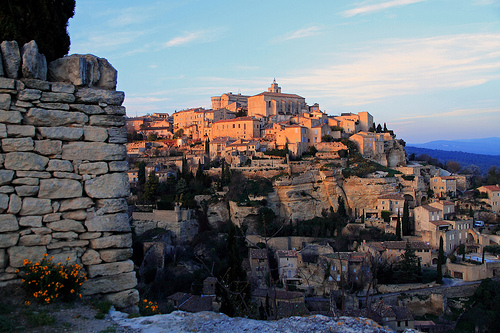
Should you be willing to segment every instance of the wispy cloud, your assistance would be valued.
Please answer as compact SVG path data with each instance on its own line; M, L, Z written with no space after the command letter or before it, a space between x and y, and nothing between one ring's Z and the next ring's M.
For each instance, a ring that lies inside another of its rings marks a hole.
M290 40L308 37L311 36L318 34L321 30L321 28L317 26L311 26L313 27L304 28L288 33L284 38L284 40Z
M292 76L281 81L307 91L308 96L316 98L336 98L336 104L349 105L363 105L395 96L416 94L435 91L477 86L500 78L500 34L464 34L421 39L397 40L389 40L372 44L365 49L352 52L343 64L327 65L322 64L321 68L310 68L301 73L296 73Z
M417 115L411 115L395 119L396 121L393 123L401 123L398 121L414 120L418 119L439 118L444 118L444 117L448 118L468 115L476 117L477 115L481 114L500 113L500 108L468 108L464 109L458 109L445 112L435 112L430 114L422 115L421 114Z
M207 31L198 31L194 32L189 32L179 36L173 38L164 44L164 46L169 47L179 46L182 45L190 43L204 38L207 37L208 33Z
M365 5L361 6L345 11L341 14L346 17L350 17L361 14L367 14L395 7L399 7L415 3L426 1L427 0L392 0L390 1L386 1L374 4Z

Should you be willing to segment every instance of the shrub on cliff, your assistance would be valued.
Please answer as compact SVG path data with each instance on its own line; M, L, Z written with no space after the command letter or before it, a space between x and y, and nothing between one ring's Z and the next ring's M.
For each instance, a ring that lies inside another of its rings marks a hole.
M75 0L2 0L0 3L0 41L9 40L16 40L20 46L32 40L35 40L39 48L40 53L44 54L49 62L61 57L68 53L70 45L70 38L67 32L68 19L74 16Z

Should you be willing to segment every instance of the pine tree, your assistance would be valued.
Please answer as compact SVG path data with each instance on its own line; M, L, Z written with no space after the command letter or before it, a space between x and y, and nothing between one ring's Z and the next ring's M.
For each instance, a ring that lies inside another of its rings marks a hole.
M146 163L143 161L138 164L138 184L140 185L144 185L146 181L146 170L145 172Z
M158 178L155 174L153 170L149 175L145 185L145 189L143 197L145 201L153 203L156 199L157 194L157 190L159 182Z
M402 275L402 279L407 282L417 282L420 271L419 273L419 259L415 253L415 250L411 246L410 242L407 240L405 251L401 256L401 266L400 264Z
M436 280L437 283L441 284L443 283L442 266L444 263L445 258L444 257L444 244L442 236L440 237L438 254L437 271L437 275L438 273Z

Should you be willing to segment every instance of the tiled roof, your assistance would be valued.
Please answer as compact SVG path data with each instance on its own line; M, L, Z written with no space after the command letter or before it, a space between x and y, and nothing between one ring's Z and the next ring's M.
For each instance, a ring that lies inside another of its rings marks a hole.
M377 198L380 199L387 199L400 200L404 200L404 196L402 194L398 193L391 193L387 194L381 195Z
M496 185L486 185L481 187L485 188L489 191L500 191L500 186Z
M430 221L428 222L436 226L440 226L447 225L451 226L451 223L447 222L443 220L440 220L436 221Z
M266 259L268 258L266 249L250 249L250 253L249 255L251 259Z
M297 251L293 250L277 250L276 253L278 257L297 257Z
M419 206L421 207L428 211L433 212L437 212L441 211L441 209L433 207L429 205L421 205L423 206Z
M268 92L262 92L262 93L249 97L262 96L279 97L285 97L298 98L305 99L305 98L295 94L278 93Z

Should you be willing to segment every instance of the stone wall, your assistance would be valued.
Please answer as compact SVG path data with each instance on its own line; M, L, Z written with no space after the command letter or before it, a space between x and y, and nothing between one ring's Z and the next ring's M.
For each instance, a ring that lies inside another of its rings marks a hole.
M63 57L47 65L43 56L38 53L36 43L32 41L19 50L16 42L1 42L0 99L0 286L21 282L16 270L22 267L24 259L39 261L45 252L54 257L53 262L59 262L82 263L89 279L83 285L83 295L101 294L120 308L128 308L139 300L138 292L134 289L137 283L133 262L129 259L132 254L132 239L126 200L130 193L127 173L124 121L125 109L122 105L125 93L116 91L116 70L105 60L91 55Z

